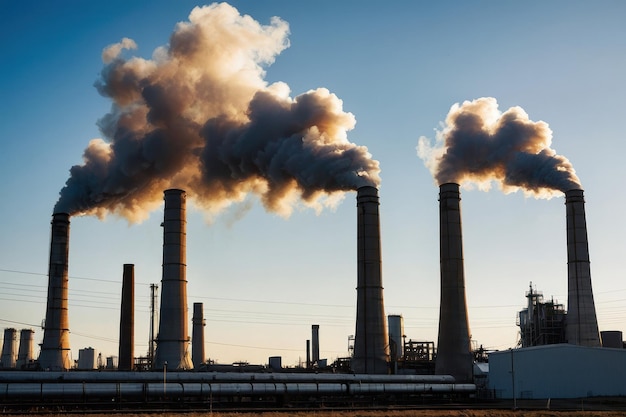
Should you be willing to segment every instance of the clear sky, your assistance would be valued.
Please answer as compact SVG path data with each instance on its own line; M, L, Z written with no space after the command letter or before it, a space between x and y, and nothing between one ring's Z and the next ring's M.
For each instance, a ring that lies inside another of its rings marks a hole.
M496 1L232 1L238 12L268 26L276 15L289 25L289 46L263 65L266 86L280 81L290 87L290 98L324 87L342 101L342 111L354 115L356 126L347 132L348 141L367 148L372 158L380 163L380 199L385 313L404 315L407 339L437 341L439 292L438 187L416 150L420 136L434 139L453 104L485 97L495 97L502 113L514 105L524 109L531 121L545 121L552 131L552 148L570 160L585 190L593 287L600 330L626 330L626 286L622 264L626 226L621 210L625 205L623 156L626 151L621 123L626 109L626 3L619 1L500 2ZM152 58L154 49L168 44L177 22L187 21L192 8L203 4L189 1L66 1L46 2L1 0L0 20L2 75L0 79L0 172L2 193L0 247L0 327L35 328L35 343L42 342L41 322L45 316L51 214L72 167L83 163L82 154L92 139L104 137L97 124L111 109L111 98L101 96L94 84L101 78L103 49L127 37L135 41L138 49L121 51L122 58ZM297 204L289 218L267 211L254 194L207 220L206 209L190 208L187 222L188 303L204 302L207 357L225 364L240 360L265 364L269 356L281 355L286 366L305 358L305 341L311 338L311 324L320 324L320 355L330 360L347 355L348 337L354 333L356 308L356 193L349 191L334 208L317 211ZM488 192L466 187L461 189L466 288L472 340L490 350L514 347L517 340L516 313L524 307L530 282L548 298L567 303L567 277L564 196L538 200L519 192L505 195L495 186ZM71 347L75 360L80 348L93 347L105 356L117 355L122 264L134 262L136 279L136 356L147 352L150 284L161 282L163 208L159 204L143 221L132 224L118 215L72 217L69 266Z

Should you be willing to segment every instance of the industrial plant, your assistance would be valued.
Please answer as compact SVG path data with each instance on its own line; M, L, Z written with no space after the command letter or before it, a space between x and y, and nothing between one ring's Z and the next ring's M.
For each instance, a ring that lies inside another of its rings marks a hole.
M193 317L188 317L186 265L186 191L178 189L164 190L163 257L158 332L152 322L148 357L138 357L134 351L134 264L123 264L118 357L98 358L93 347L81 349L76 364L70 360L68 305L68 257L70 245L70 216L64 212L52 214L48 290L43 339L38 357L33 354L33 330L21 329L18 348L17 329L5 329L1 356L0 403L9 408L55 404L106 404L110 407L146 407L169 404L194 406L229 407L246 402L260 406L311 405L342 405L358 403L408 403L432 401L467 401L626 395L626 351L621 332L611 331L599 334L592 289L583 190L577 189L565 192L568 277L568 309L554 300L547 301L531 284L527 296L527 307L518 313L520 340L517 348L480 355L471 348L464 275L460 185L448 182L439 186L440 240L440 305L438 342L406 340L402 315L385 315L383 290L378 188L366 185L357 189L357 222L356 317L353 355L329 363L320 357L319 325L311 325L311 340L307 340L306 365L298 368L283 368L280 357L269 357L269 365L251 366L220 365L206 360L204 349L205 316L202 303L193 303ZM187 327L190 321L192 325L191 338Z

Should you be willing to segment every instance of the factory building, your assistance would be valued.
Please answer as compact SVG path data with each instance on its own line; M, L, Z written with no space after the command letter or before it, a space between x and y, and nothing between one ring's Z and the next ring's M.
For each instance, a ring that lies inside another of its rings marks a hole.
M496 352L489 354L489 369L488 386L495 394L496 398L514 399L581 398L603 396L626 396L626 349L598 348L568 344L555 344Z

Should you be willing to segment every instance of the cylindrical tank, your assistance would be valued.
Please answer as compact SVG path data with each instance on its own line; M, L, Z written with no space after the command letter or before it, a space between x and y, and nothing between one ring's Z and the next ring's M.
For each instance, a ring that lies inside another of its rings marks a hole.
M108 356L110 357L106 357L106 369L109 370L113 370L118 369L119 362L118 357L114 356Z
M196 369L200 367L205 361L204 330L206 323L203 314L203 303L194 303L193 306L192 329L192 361Z
M69 335L68 302L68 273L69 239L70 228L69 213L54 213L52 221L49 266L49 275L47 302L43 341L38 361L41 368L48 370L68 370L71 366Z
M473 361L470 343L470 336L465 289L462 237L461 212L459 184L453 183L440 184L439 204L440 218L440 308L438 342L435 369L436 375L451 375L455 377L456 382L468 382L473 380Z
M12 369L16 367L17 351L17 334L16 329L12 328L6 328L4 331L4 337L3 342L2 353L0 358L1 368L6 369Z
M396 361L404 355L404 346L403 342L404 332L404 321L402 315L388 315L388 323L390 346L390 354L392 361Z
M601 346L592 287L584 199L584 191L579 189L574 189L565 192L567 232L568 291L568 298L566 326L566 337L567 343L584 346L595 347Z
M97 369L97 362L96 360L97 356L96 352L94 348L89 347L85 348L79 350L78 366L77 364L78 370L92 370Z
M622 331L601 331L600 334L601 334L602 346L606 348L614 348L623 349L624 347L623 339L623 335Z
M16 366L19 369L28 365L33 359L33 348L34 330L30 329L22 329L20 332L20 341Z
M356 327L354 347L354 356L351 362L351 366L354 372L365 374L389 374L389 359L388 338L384 308L382 278L382 265L378 190L371 186L364 186L357 189L357 304Z
M282 357L280 356L271 356L273 357L269 357L269 368L274 371L278 371L282 370Z
M134 264L123 264L123 277L121 303L120 325L119 348L119 370L132 370L134 367Z
M154 369L162 370L167 362L167 370L189 370L193 368L190 349L190 339L188 333L186 261L186 194L183 190L175 189L169 189L164 192L165 203L163 229L163 259L159 332L157 338L157 346L155 354Z

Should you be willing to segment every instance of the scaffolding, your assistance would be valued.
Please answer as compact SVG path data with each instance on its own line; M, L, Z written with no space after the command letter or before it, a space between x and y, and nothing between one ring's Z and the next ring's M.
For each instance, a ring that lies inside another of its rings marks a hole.
M409 340L404 342L404 354L399 361L398 367L405 370L409 369L414 370L416 374L434 374L435 354L434 341L417 341Z
M554 344L565 343L565 324L566 312L563 305L552 300L544 302L543 294L533 289L531 281L529 291L525 294L528 301L528 307L518 313L517 324L520 328L520 338L518 346L523 348L527 347Z

